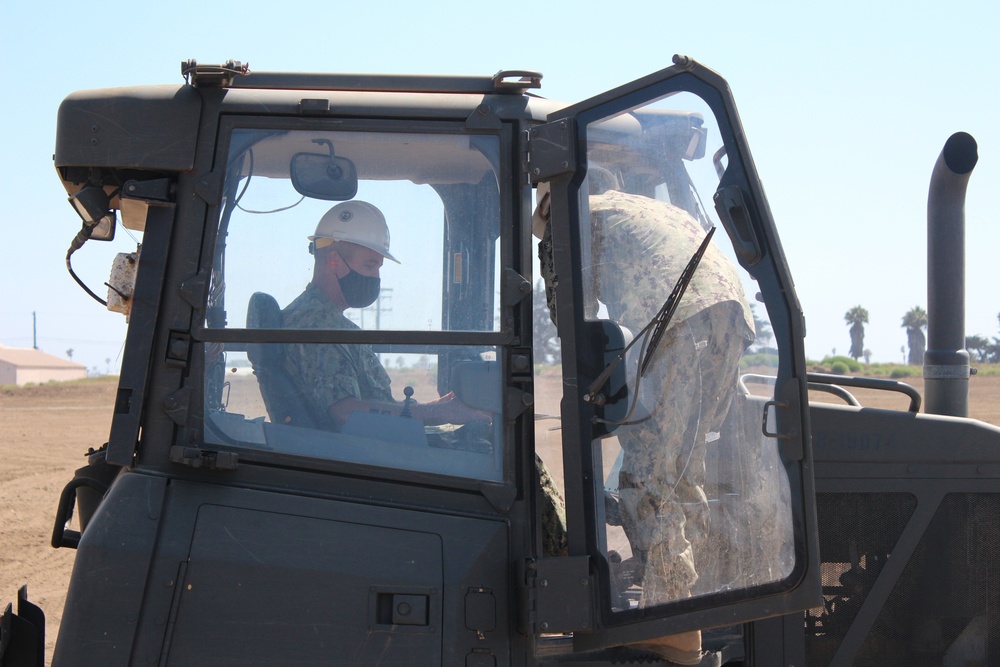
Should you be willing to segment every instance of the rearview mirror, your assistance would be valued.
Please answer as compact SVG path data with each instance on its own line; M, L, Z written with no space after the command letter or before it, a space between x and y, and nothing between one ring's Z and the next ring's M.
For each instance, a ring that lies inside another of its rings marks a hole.
M356 168L353 162L346 158L335 156L332 143L321 139L315 143L327 143L330 147L330 154L298 153L293 156L290 167L290 174L292 183L297 192L307 197L335 201L344 201L352 199L357 194L358 182Z

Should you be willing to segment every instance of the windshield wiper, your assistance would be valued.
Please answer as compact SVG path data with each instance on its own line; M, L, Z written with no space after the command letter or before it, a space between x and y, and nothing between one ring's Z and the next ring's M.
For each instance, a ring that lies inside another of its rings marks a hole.
M633 339L602 372L588 388L588 392L584 397L585 401L601 405L605 402L604 396L597 393L607 382L613 372L624 359L630 348L652 328L652 331L645 345L639 366L638 377L644 376L647 369L667 327L671 320L717 228L713 226L708 232L697 250L688 262L666 300L651 321L640 330ZM634 394L638 396L638 386ZM633 413L630 408L629 416Z
M647 369L667 327L673 316L707 248L716 228L713 226L708 232L698 249L689 261L663 306L647 327L655 324L648 345L640 362L639 371L640 376L644 376Z

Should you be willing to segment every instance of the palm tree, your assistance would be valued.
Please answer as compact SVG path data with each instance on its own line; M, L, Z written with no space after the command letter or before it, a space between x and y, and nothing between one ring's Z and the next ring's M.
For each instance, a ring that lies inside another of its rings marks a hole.
M868 311L859 305L846 312L844 317L847 324L851 325L850 332L851 339L850 356L856 360L863 356L864 350L864 324L868 324L869 318Z
M755 339L754 343L758 350L769 348L769 343L773 340L774 336L768 319L766 313L762 319L756 311L755 304L750 304L755 332Z
M922 365L926 346L926 338L923 331L927 326L927 312L919 306L915 306L903 316L901 326L906 329L909 351L907 361L908 365Z

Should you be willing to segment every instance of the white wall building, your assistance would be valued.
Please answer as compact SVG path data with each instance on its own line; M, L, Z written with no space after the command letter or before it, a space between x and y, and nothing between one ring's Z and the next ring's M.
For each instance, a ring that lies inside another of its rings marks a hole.
M29 383L39 384L54 381L75 380L85 378L87 374L85 365L56 357L32 348L13 348L0 345L0 385L15 385L22 386Z

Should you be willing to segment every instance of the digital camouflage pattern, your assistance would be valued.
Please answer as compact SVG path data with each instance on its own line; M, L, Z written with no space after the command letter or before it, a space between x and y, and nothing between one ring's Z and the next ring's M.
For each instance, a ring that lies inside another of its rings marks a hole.
M659 604L687 597L697 579L699 552L709 534L709 505L704 491L707 435L719 433L735 394L739 371L739 362L748 340L745 323L740 319L740 305L730 301L709 307L669 329L639 387L641 402L651 417L637 424L620 426L616 432L624 453L619 480L623 527L635 553L645 562L643 591L640 606Z
M641 606L660 604L688 596L697 579L697 553L708 534L709 509L704 490L706 435L719 432L736 389L740 357L753 336L753 320L736 269L714 244L709 246L690 282L639 389L643 406L650 416L638 424L622 426L616 432L624 453L619 482L623 511L623 527L635 552L645 562ZM671 204L636 195L611 191L591 197L591 264L589 271L595 294L618 324L637 334L655 316L706 233L689 213Z
M687 211L669 203L623 192L610 191L590 198L591 224L591 247L590 264L584 259L584 276L591 276L594 295L603 302L616 322L636 333L646 325L658 311L707 232ZM673 317L671 327L715 304L730 301L740 304L748 330L753 332L753 318L736 269L715 244L710 244Z
M329 414L329 407L345 398L389 402L394 402L390 388L390 378L369 345L360 344L287 344L285 348L286 371L297 383L306 399L313 403L313 412L328 421L318 425L323 429L335 430L336 426ZM359 329L315 285L309 284L305 291L282 311L284 328L307 329Z
M736 388L740 357L753 336L753 320L736 269L714 244L709 246L690 282L638 391L649 417L637 424L622 426L616 432L624 453L619 482L623 511L623 527L635 552L645 562L641 606L660 604L688 596L697 579L697 553L708 534L709 509L704 490L706 435L720 430ZM706 233L688 212L670 204L645 197L612 191L591 197L591 264L589 270L595 294L618 324L636 333L652 321Z
M327 420L318 427L336 431L336 427L329 415L329 407L342 399L352 397L362 400L394 402L390 389L390 378L370 346L351 344L287 344L285 348L286 370L291 378L295 378L303 396L320 409L311 411ZM309 329L358 329L356 325L343 315L316 285L310 284L305 291L282 311L284 328ZM548 556L566 555L567 546L565 508L556 484L541 459L536 454L535 461L539 484L542 491L542 511L543 555Z
M551 226L547 224L544 229L543 235L539 242L538 249L538 256L540 263L540 272L544 282L546 303L553 323L557 325L556 294L558 283L558 275L554 263L554 255Z
M642 404L637 424L619 427L615 432L624 451L619 481L623 527L635 554L644 561L642 607L688 597L697 579L697 553L708 532L708 503L704 492L706 435L719 432L736 389L741 355L753 339L753 319L735 268L716 246L709 245L638 388ZM616 191L590 196L590 254L582 259L586 313L596 313L599 300L616 323L637 335L655 316L706 233L686 211L665 202ZM550 309L554 316L558 275L554 263L550 231L547 227L538 251ZM631 379L635 376L635 363L629 363Z
M542 504L541 520L543 556L548 557L567 555L568 544L566 528L565 505L560 493L550 473L541 458L536 453L535 463L539 486L542 492Z

